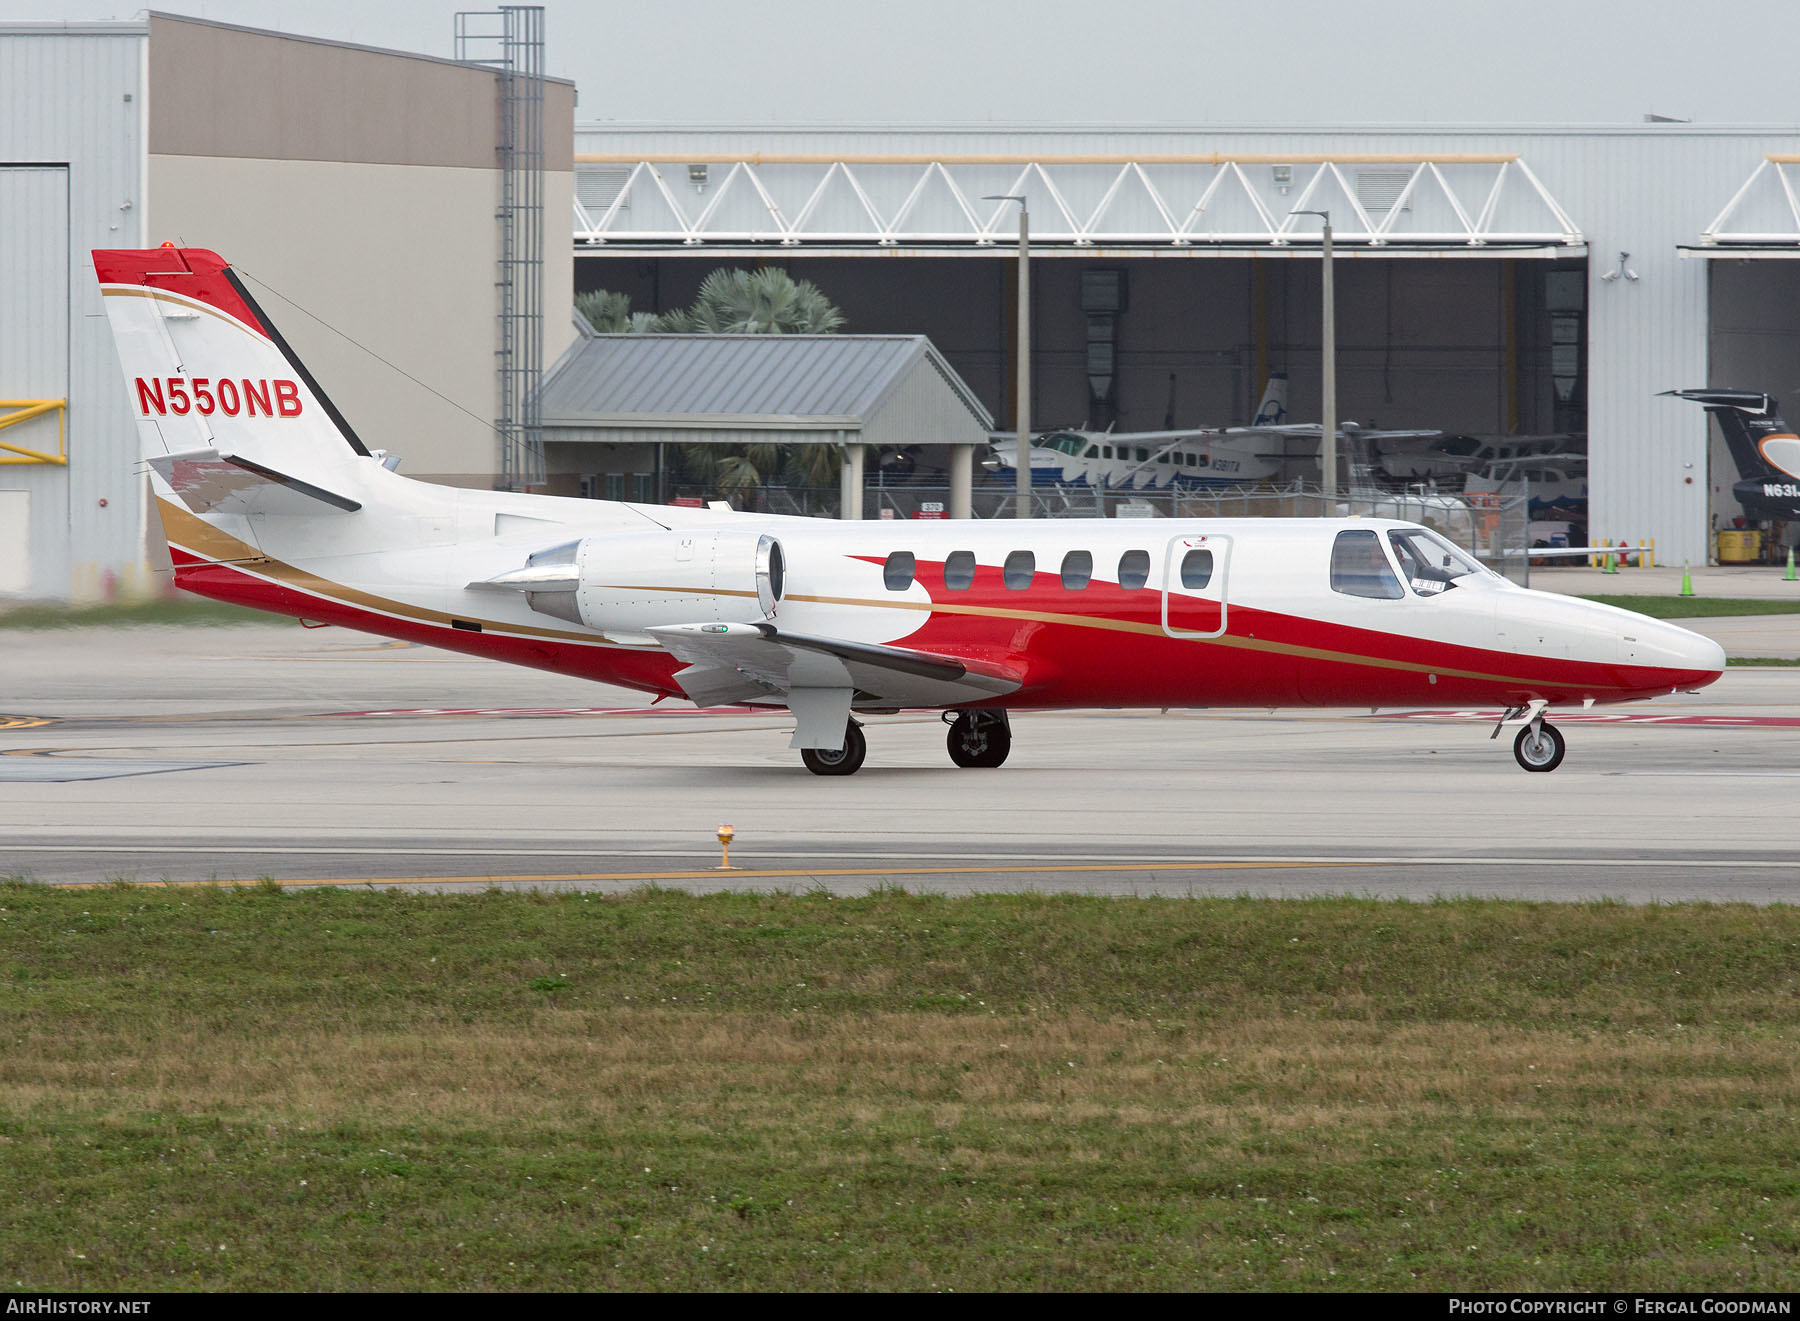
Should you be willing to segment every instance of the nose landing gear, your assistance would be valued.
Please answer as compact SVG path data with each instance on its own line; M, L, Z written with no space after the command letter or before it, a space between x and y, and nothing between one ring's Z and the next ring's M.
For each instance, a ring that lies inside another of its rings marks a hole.
M1514 754L1520 766L1527 771L1546 772L1556 769L1562 762L1566 749L1566 742L1561 732L1541 718L1521 730L1515 739Z
M1528 772L1547 772L1555 770L1562 762L1566 751L1566 741L1559 729L1542 719L1547 703L1540 699L1535 699L1524 706L1511 708L1504 712L1491 737L1495 737L1506 723L1524 717L1525 722L1514 741L1514 756L1519 765Z
M965 768L995 768L1003 764L1009 755L1012 739L1009 720L1005 711L974 710L943 714L949 726L946 742L950 758L957 766Z

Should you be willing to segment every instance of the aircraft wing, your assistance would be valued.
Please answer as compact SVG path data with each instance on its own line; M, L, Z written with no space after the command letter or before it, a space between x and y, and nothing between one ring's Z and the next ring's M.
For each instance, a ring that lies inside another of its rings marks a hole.
M1209 440L1225 434L1225 428L1196 427L1184 429L1140 432L1079 432L1086 440L1119 443L1144 444L1171 443L1186 440Z
M646 631L687 666L674 676L692 701L703 706L755 700L787 702L794 689L851 691L858 705L909 706L953 706L1009 693L1021 687L1021 677L1006 667L903 648L782 632L770 624L709 623L653 627Z
M1340 430L1341 435L1371 439L1376 441L1389 440L1434 440L1443 438L1447 433L1439 429L1375 429L1346 426Z
M1425 440L1439 439L1448 434L1439 429L1371 429L1347 423L1340 427L1338 435L1342 438L1384 440L1418 439ZM1225 434L1229 436L1254 436L1319 438L1321 434L1321 426L1311 423L1295 423L1228 428Z

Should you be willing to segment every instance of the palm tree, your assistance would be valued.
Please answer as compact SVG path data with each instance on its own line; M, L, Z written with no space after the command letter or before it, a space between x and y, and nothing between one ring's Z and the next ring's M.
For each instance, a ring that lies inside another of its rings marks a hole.
M631 311L629 295L602 290L575 295L575 306L598 333L824 334L838 331L846 318L810 280L795 280L782 268L757 269L718 268L703 279L692 307L660 315ZM792 485L829 488L837 484L842 455L835 446L826 444L778 445L758 444L738 446L684 445L675 452L678 480L705 488L741 505L769 480L778 477Z
M810 280L795 280L782 268L758 269L718 268L703 279L693 306L659 315L630 311L630 295L603 290L575 294L574 305L599 333L730 333L820 334L837 332L845 323L845 317Z
M633 333L651 333L659 329L659 319L655 314L643 312L631 313L629 295L602 290L576 294L573 301L576 310L582 314L597 333L604 334Z
M692 307L664 314L661 329L675 333L773 334L819 334L837 332L845 323L845 317L811 281L793 279L784 269L719 268L703 279ZM793 485L828 488L837 484L842 455L834 445L816 444L781 446L762 444L732 447L684 446L679 457L685 479L718 491L722 497L740 504L768 481L778 478Z
M704 278L692 308L667 314L663 319L666 330L687 333L737 333L815 334L835 332L845 324L845 317L810 280L795 281L783 268L767 268L750 271L737 268L719 268Z

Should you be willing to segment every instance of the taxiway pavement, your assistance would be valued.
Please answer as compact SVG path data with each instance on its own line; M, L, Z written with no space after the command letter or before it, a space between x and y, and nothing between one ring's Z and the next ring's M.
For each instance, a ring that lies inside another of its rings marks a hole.
M289 884L467 885L814 889L853 894L881 884L954 892L1032 889L1114 894L1475 895L1567 899L1800 901L1795 795L1800 789L1800 671L1738 668L1700 694L1556 718L1570 742L1561 770L1527 775L1473 714L1197 711L1016 714L1013 757L998 771L954 769L934 713L870 718L868 763L856 777L821 780L800 767L785 713L699 712L672 704L646 710L641 695L345 632L270 626L9 631L0 670L0 872L56 883L250 881L267 876ZM717 871L719 823L734 825L733 872Z

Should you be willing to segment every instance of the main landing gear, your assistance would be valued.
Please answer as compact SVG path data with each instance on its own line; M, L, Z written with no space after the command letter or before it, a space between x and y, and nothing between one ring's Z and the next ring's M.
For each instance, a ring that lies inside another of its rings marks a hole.
M839 750L803 749L801 754L803 763L813 774L824 776L848 776L860 769L866 757L867 746L861 725L853 719L847 723L843 748Z
M1514 740L1514 756L1520 766L1528 772L1547 772L1555 770L1562 763L1566 750L1566 741L1559 729L1542 719L1546 703L1539 699L1524 706L1510 708L1504 712L1491 737L1497 737L1500 728L1510 721L1524 716L1526 721Z
M968 768L990 768L1002 765L1010 752L1012 737L1006 711L974 710L942 713L949 727L946 742L950 757L957 766ZM848 776L860 769L866 757L867 746L861 725L852 718L846 728L842 750L802 749L801 756L804 766L814 774L824 776Z
M957 766L965 768L995 768L1005 763L1013 741L1006 711L973 710L954 713L947 711L943 713L949 728L946 741L949 756Z

